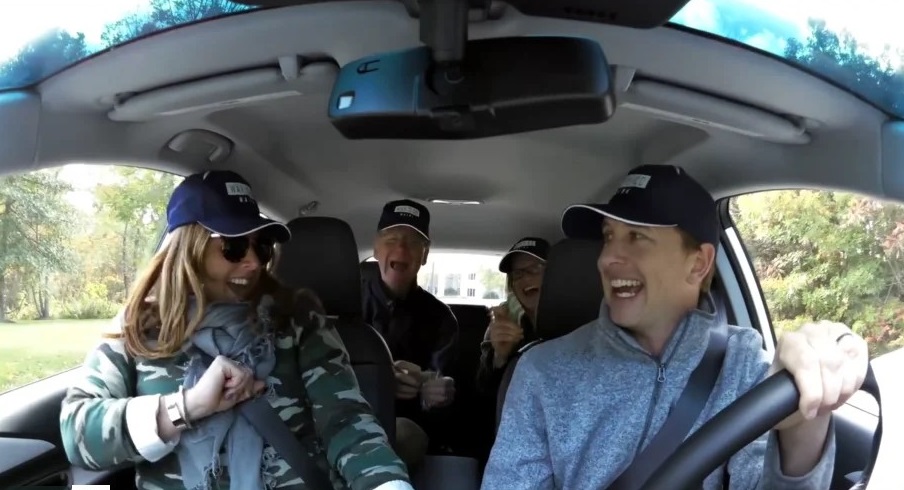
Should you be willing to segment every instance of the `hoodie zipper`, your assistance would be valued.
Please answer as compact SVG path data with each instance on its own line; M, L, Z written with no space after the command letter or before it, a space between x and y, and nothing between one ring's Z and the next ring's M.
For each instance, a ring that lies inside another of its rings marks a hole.
M688 328L684 328L673 346L672 350L669 354L668 358L663 361L652 355L644 353L656 363L657 368L656 381L650 403L648 407L644 428L640 437L636 448L634 457L636 457L640 452L650 427L654 410L658 402L661 390L663 385L666 380L666 368L669 362L674 355Z

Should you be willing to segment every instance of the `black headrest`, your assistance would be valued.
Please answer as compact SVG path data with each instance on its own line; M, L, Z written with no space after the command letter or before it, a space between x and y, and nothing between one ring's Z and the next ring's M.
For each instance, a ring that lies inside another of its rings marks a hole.
M380 275L379 263L372 260L361 262L360 266L361 276L363 280L368 281L375 279Z
M579 240L566 238L555 244L550 250L542 285L538 308L537 331L540 338L547 340L562 336L597 318L603 297L602 284L596 264L602 249L602 240Z
M328 315L359 318L362 314L361 299L361 285L357 246L352 230L348 224L340 219L329 217L302 217L291 220L287 225L292 233L292 240L282 245L275 269L275 276L287 286L294 288L305 288L313 290L320 298Z

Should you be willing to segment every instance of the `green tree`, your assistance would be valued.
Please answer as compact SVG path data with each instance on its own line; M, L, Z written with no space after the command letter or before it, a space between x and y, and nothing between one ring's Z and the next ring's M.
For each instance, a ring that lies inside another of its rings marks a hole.
M733 211L745 208L743 213L733 213L755 261L775 326L781 329L806 320L829 318L849 323L871 342L874 353L900 347L904 341L904 270L900 261L904 245L904 210L901 206L842 193L797 191L744 196L732 203ZM904 57L900 50L886 46L879 56L868 54L850 32L832 32L822 20L809 20L810 34L806 40L787 39L786 57L894 112L904 113Z
M876 353L896 347L904 329L904 268L900 263L900 255L904 255L904 206L840 192L794 190L757 193L738 197L733 204L735 220L756 268L775 326L780 332L806 321L829 319L847 323L871 341Z
M102 45L95 49L89 49L84 33L67 31L59 28L52 29L24 46L16 56L0 64L0 74L6 86L24 86L43 79L104 48L110 48L152 33L176 26L224 15L248 10L252 7L223 0L151 0L149 6L105 27L101 37Z
M497 270L484 267L478 271L478 278L484 288L484 299L498 299L504 297L506 288L506 276ZM496 293L495 297L490 297L492 292Z
M22 86L45 78L68 66L72 63L87 56L89 52L83 32L72 33L59 29L53 29L24 46L17 55L0 65L0 76L4 80L3 85L10 86Z
M98 185L95 190L96 206L101 227L95 235L114 246L109 252L107 266L112 268L120 282L111 291L116 297L111 299L122 300L135 278L137 270L148 260L155 249L164 230L166 204L175 186L181 181L181 177L162 172L131 167L114 167L110 172L116 177L113 183Z
M904 113L904 72L902 72L902 53L886 45L881 55L873 56L866 53L853 35L847 32L836 33L829 30L823 20L809 20L811 34L806 40L788 39L785 54L788 59L798 62L833 81L858 93L864 94L867 98L898 113Z
M51 280L56 273L71 270L73 264L68 242L76 210L64 199L71 186L59 179L57 170L43 170L20 175L7 176L0 180L0 321L6 321L11 299L22 293L28 294L36 309L38 318L50 318ZM13 281L21 289L17 291L11 288Z
M167 28L247 10L253 7L235 3L225 0L151 0L149 7L145 10L137 12L107 26L101 38L108 46L114 46Z

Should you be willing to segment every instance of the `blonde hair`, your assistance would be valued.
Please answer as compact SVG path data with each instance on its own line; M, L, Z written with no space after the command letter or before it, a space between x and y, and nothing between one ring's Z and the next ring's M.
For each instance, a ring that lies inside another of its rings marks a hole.
M127 298L121 332L112 336L124 338L126 350L133 356L151 359L166 358L176 353L195 331L204 316L207 302L201 277L204 266L205 251L211 237L210 232L198 224L190 224L173 230L168 243L155 254L141 276L136 280ZM262 274L252 298L259 299L263 292L276 294L277 303L283 305L283 289L267 269ZM193 318L188 318L189 299L194 296L197 306ZM148 346L148 331L157 330L156 345ZM281 317L292 312L278 312ZM257 308L252 308L253 315Z

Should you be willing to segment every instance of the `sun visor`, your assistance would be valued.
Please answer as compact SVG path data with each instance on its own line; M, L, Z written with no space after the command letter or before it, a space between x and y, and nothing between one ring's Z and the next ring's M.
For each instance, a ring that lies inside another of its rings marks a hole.
M6 171L14 171L29 168L34 163L37 150L39 125L41 118L42 107L40 97L33 91L9 91L0 94L0 128L4 128L0 133L0 159Z
M238 107L268 102L281 99L309 96L325 96L329 94L338 72L338 66L334 61L315 62L300 66L287 59L280 68L262 68L230 73L154 89L134 95L116 104L108 114L109 118L115 121L139 122L192 113L205 114Z

